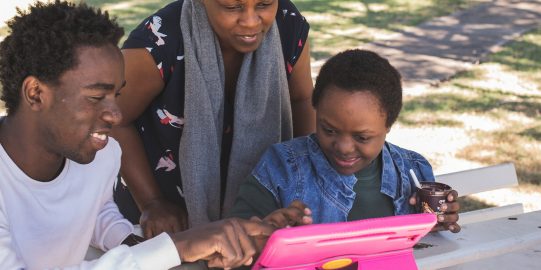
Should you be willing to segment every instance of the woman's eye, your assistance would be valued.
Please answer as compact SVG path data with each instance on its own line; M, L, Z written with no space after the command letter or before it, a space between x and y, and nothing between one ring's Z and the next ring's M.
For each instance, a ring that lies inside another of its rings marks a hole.
M323 128L324 132L328 134L333 134L336 132L332 129L326 128Z

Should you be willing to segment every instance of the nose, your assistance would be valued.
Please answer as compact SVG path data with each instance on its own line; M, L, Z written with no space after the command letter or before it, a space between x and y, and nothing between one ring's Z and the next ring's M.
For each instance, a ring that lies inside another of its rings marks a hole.
M342 157L348 157L355 152L355 145L353 140L347 136L341 136L336 140L335 145L335 149L336 153Z
M258 14L255 10L255 6L250 8L245 8L240 17L239 21L239 25L240 25L247 28L255 27L261 23L261 19Z
M102 120L112 125L117 125L121 122L122 118L122 114L116 102L114 100L109 102L108 102L102 114Z

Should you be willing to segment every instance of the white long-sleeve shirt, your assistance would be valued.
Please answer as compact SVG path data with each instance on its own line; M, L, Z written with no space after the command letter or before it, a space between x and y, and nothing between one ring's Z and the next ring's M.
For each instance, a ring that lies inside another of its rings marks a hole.
M109 137L109 142L105 148L97 153L93 162L85 165L68 160L59 176L50 182L42 182L29 178L10 158L0 144L0 269L158 269L168 269L181 263L173 242L167 234L163 234L136 246L130 248L124 245L119 246L126 236L133 232L133 226L120 213L112 198L113 185L120 167L121 150L117 142ZM89 244L97 248L110 251L96 261L83 262Z

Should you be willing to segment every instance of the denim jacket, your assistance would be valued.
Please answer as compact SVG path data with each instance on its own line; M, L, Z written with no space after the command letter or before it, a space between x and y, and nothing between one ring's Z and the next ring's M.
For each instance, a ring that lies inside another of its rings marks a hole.
M340 175L329 163L320 148L316 136L312 135L298 138L271 146L264 154L252 173L255 178L271 192L280 207L286 207L294 200L302 200L312 211L313 223L323 223L347 221L348 214L352 207L356 195L353 189L357 179L354 175ZM415 186L408 170L413 169L420 181L435 181L431 165L424 157L415 152L401 148L386 141L382 150L383 166L381 192L392 198L395 209L395 215L414 213L416 209L409 205L409 199Z

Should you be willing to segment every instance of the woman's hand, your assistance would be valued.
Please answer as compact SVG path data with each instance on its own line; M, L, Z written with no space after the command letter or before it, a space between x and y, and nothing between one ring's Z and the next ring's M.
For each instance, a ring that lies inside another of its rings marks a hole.
M264 218L263 221L268 223L278 228L283 228L287 226L292 226L305 225L312 224L311 210L303 203L301 201L295 200L287 208L283 208L276 210Z
M432 232L439 231L448 230L454 233L458 233L462 228L456 223L459 219L458 211L460 208L460 204L455 200L458 198L458 194L456 190L451 190L448 194L445 203L441 204L440 210L444 213L438 214L437 218L438 222L432 230ZM410 205L417 205L417 202L420 201L416 192L411 196L409 201Z
M163 232L173 233L185 230L188 228L188 219L186 211L181 207L161 199L159 200L154 200L144 206L140 219L140 224L145 238L149 239Z

